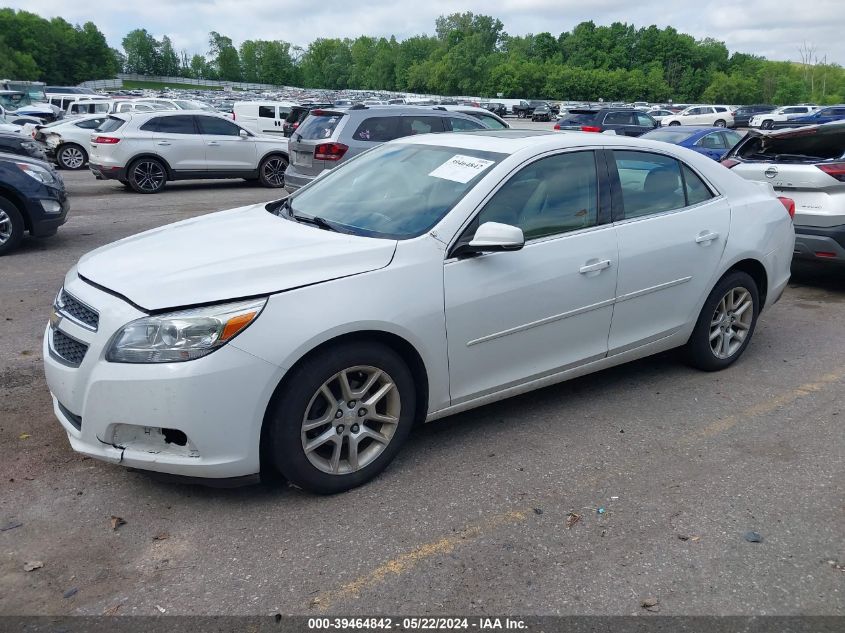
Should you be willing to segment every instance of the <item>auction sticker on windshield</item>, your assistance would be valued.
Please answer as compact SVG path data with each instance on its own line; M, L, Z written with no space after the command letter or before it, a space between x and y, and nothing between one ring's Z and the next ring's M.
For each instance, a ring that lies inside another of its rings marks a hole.
M430 176L445 179L465 184L477 175L493 165L495 161L487 160L464 155L455 155L447 161L428 174Z

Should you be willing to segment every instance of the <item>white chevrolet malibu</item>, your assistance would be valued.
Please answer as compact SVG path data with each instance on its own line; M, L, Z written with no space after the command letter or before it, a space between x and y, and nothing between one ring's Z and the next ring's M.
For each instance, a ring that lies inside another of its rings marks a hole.
M88 253L68 273L56 299L43 343L46 374L57 416L75 451L130 467L192 477L245 481L275 470L300 487L320 493L338 492L366 482L386 467L400 449L415 421L428 421L665 350L682 346L691 363L704 370L720 370L737 360L749 344L760 312L780 298L789 278L794 238L788 200L778 200L767 184L747 181L702 155L669 144L595 134L502 130L411 137L384 144L334 169L285 200L220 212L141 233Z

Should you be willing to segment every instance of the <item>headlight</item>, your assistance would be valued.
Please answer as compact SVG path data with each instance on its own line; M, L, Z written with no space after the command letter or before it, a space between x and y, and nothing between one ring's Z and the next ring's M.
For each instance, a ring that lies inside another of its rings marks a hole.
M125 363L158 363L181 362L197 359L209 354L231 340L246 328L260 314L266 303L266 299L224 304L142 318L127 324L113 337L106 356L107 361Z
M44 184L50 185L56 183L56 180L52 172L39 166L28 163L16 163L17 167L27 175Z

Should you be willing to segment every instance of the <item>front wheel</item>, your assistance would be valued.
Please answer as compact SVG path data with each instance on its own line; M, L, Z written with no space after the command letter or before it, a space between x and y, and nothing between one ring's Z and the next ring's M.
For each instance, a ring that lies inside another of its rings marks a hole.
M128 183L132 190L138 193L149 194L157 193L163 190L166 182L166 170L163 164L159 160L152 158L142 158L135 162L129 167L128 174Z
M24 220L16 206L6 198L0 197L0 257L16 249L22 240L25 227Z
M269 188L279 188L284 186L284 174L289 162L286 157L281 155L273 155L264 159L259 166L259 180L262 185Z
M75 170L83 168L88 160L87 154L84 149L80 146L72 143L68 143L60 147L56 155L57 164L64 169Z
M669 123L669 126L680 126L680 122L676 121L673 121Z
M691 365L706 371L714 371L726 368L740 357L749 343L754 332L760 308L758 287L752 277L743 271L733 271L724 276L710 293L704 305L692 334L684 349Z
M714 122L714 126L722 128L726 127L726 123L724 120L720 119Z
M416 400L413 377L401 357L388 347L374 342L341 344L305 360L293 373L279 394L268 416L270 451L276 469L290 482L306 490L321 494L338 493L363 484L377 475L392 461L407 437L413 424Z
M526 118L526 113L523 111L518 111L517 116L519 118Z
M762 130L763 129L768 130L772 129L773 125L773 121L771 120L764 120L761 125Z

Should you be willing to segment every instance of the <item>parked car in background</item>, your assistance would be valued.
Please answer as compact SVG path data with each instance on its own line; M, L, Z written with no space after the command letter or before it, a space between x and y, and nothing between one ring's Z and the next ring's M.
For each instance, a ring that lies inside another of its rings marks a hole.
M544 105L550 108L550 110L554 111L553 107L546 101L534 100L523 100L516 104L512 108L512 112L519 118L530 118L536 108L542 105Z
M0 153L8 154L12 154L34 158L40 160L46 160L46 155L40 144L30 137L16 132L4 132L0 131Z
M727 154L722 163L736 174L747 179L771 184L775 191L795 201L794 219L796 236L795 258L828 262L845 263L845 121L766 133L753 131Z
M111 101L108 97L97 95L93 95L86 93L73 93L67 94L56 93L48 95L49 103L57 108L64 114L68 113L70 106L75 103L80 102L84 102L88 103L95 102L99 102L110 103Z
M254 134L221 114L204 111L167 111L151 113L129 113L113 114L91 135L89 167L97 179L114 179L122 182L138 193L152 194L162 191L167 181L194 179L240 178L259 182L266 187L278 188L284 185L284 171L288 164L287 140Z
M77 86L44 86L44 92L48 97L55 94L64 95L78 94L79 95L97 95L97 92L89 88Z
M35 237L45 237L55 234L60 226L65 222L69 207L68 200L63 181L48 163L24 156L0 153L0 256L5 255L17 248L26 232Z
M87 164L89 159L91 134L108 119L108 115L88 115L72 119L63 120L38 128L34 134L35 140L43 142L46 147L47 156L56 162L60 168L71 170L83 169Z
M548 122L551 121L553 114L551 109L549 105L545 104L542 104L535 107L531 115L531 120L536 122L537 121L544 121Z
M660 124L664 118L676 114L674 111L666 109L647 110L647 114L657 121Z
M322 108L334 108L333 104L327 103L304 103L292 107L290 112L282 125L284 137L290 137L308 115L311 110Z
M679 113L674 115L665 117L661 122L661 126L694 125L702 125L718 127L734 127L734 121L733 113L728 106L722 106L699 105L688 107Z
M114 113L127 112L148 112L174 110L177 108L164 104L138 101L134 100L119 100L112 103L112 107L110 111Z
M630 136L639 136L658 127L658 122L645 112L631 108L602 108L598 109L571 109L557 120L554 126L554 130L578 130L588 132L601 132L612 131L619 135Z
M196 100L184 99L158 98L144 98L137 100L140 102L152 103L164 106L168 109L200 111L206 111L211 113L215 112L214 108L202 102Z
M735 127L748 127L750 123L751 118L757 115L768 113L775 110L777 106L764 104L758 104L756 105L751 105L741 106L736 110L734 112L734 121Z
M796 106L784 106L765 113L760 113L753 116L748 123L748 127L763 129L773 129L784 124L792 119L811 114L820 108L817 106L798 105Z
M233 112L233 119L243 126L257 134L262 134L284 136L283 126L288 115L296 104L292 102L264 101L243 101L234 103Z
M796 117L790 120L790 126L795 124L804 125L811 125L827 123L838 121L845 120L845 104L823 107L810 114Z
M65 113L65 117L76 117L84 115L101 114L106 114L112 111L115 104L109 100L79 100L69 104Z
M459 112L473 117L484 123L486 128L493 129L507 129L511 127L506 121L499 116L484 108L464 105L455 105L451 106L435 106L436 109L445 109L446 111ZM476 129L474 126L470 129Z
M673 126L651 130L643 134L641 138L651 140L666 142L693 150L715 160L720 160L728 150L733 147L743 138L743 134L733 130L715 127L681 126Z
M499 102L494 102L485 102L480 104L480 106L492 112L498 116L503 117L507 115L508 111L507 107L503 103Z
M759 317L779 299L788 282L794 237L790 215L769 189L742 180L707 158L667 145L612 136L492 129L472 134L429 134L389 142L338 168L284 200L206 215L134 236L86 254L68 273L52 307L56 316L45 329L43 360L54 411L75 452L132 468L205 478L255 480L261 470L276 469L292 484L315 493L337 493L363 484L388 467L416 422L430 421L680 346L691 365L709 371L728 368L749 348Z
M474 116L445 109L450 106L427 107L411 106L397 106L371 107L358 105L346 110L333 110L325 109L313 110L290 139L290 150L291 162L285 174L285 186L288 191L294 191L311 182L326 170L332 169L360 153L393 139L420 134L487 129L488 125ZM451 106L457 108L467 106Z

